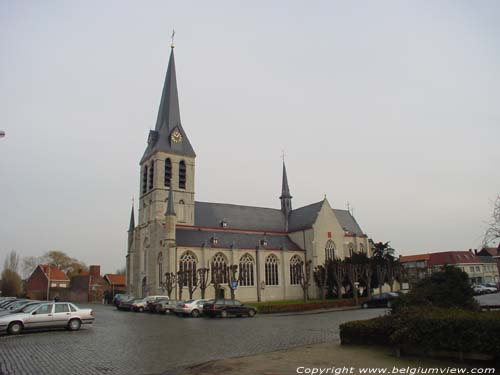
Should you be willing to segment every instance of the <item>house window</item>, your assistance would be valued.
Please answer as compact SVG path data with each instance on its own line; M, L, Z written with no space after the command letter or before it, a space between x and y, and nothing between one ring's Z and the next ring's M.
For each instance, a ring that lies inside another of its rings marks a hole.
M295 255L291 258L290 263L290 284L293 285L299 285L301 280L302 267L303 265L301 260L299 256Z
M276 256L277 255L271 254L266 258L265 265L265 281L266 285L279 285L278 274L278 260Z
M476 272L480 272L480 266L476 266Z
M325 247L325 259L328 260L334 260L335 258L335 246L333 241L332 240L328 240Z
M142 191L142 192L144 195L147 191L147 184L148 170L148 166L144 166L143 171Z
M359 245L360 252L363 253L365 252L364 247L364 246L361 242Z
M228 281L228 275L227 260L225 256L221 253L216 253L212 259L211 266L211 273L212 279L215 279L216 273L220 275L220 280L218 281L222 284L226 284Z
M254 260L252 256L247 253L240 258L239 267L240 286L254 286Z
M168 187L169 188L172 175L172 164L170 158L167 158L165 161L165 166L164 185Z
M470 272L474 272L474 267L472 266L469 267Z
M64 288L68 287L67 286L67 284L65 283L61 283L60 282L59 287Z
M354 252L354 247L352 243L349 243L348 248L349 252L349 256L352 257Z
M184 161L181 161L179 164L179 188L184 189L186 188L186 165Z
M154 161L152 161L151 164L149 172L149 190L152 190L154 185Z
M192 279L193 277L193 281L196 280L196 267L197 261L196 257L192 252L188 251L181 256L179 262L179 271L182 272L190 272ZM183 286L188 286L188 280L186 276L183 281Z
M51 283L51 287L57 287L57 283L53 282Z

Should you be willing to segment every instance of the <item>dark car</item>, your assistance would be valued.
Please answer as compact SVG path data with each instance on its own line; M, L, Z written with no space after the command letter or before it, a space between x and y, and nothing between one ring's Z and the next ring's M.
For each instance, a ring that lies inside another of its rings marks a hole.
M241 316L246 315L250 317L254 317L257 311L255 307L242 304L239 300L218 299L216 300L211 300L203 305L203 314L204 314L210 317L218 317L225 318L229 316Z
M21 300L21 299L16 298L12 298L1 302L0 305L0 309L4 309L3 310L7 309L13 304Z
M161 308L161 304L164 303L168 303L169 299L168 297L160 297L155 300L151 301L148 301L147 304L146 311L153 313L159 313Z
M134 298L134 296L127 294L116 294L113 299L113 303L117 308L121 302L129 300L133 298Z
M367 301L363 302L362 307L366 309L366 308L385 307L390 308L392 305L393 300L399 297L400 296L396 293L392 292L386 292L388 293L383 293L379 295L374 296L373 298Z
M139 302L143 300L142 298L133 298L131 299L123 301L123 299L117 307L120 310L126 310L131 311L134 303L135 303Z

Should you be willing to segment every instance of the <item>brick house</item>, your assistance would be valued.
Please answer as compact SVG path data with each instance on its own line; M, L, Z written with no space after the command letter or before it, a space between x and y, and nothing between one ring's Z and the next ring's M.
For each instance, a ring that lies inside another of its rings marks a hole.
M43 300L47 299L47 295L49 294L49 300L57 297L61 299L67 299L69 293L70 281L66 274L57 267L53 265L41 264L43 265L38 265L27 280L26 285L26 293L28 298Z
M480 250L481 251L475 250L476 255L483 257L490 257L497 265L498 271L500 274L500 242L498 246L499 247L485 247Z
M102 302L105 292L110 288L107 282L100 274L100 265L91 265L88 272L81 272L71 279L71 289L70 300L76 302Z
M108 282L110 293L111 291L111 296L113 296L118 293L125 293L126 291L126 275L124 274L105 274L104 279Z

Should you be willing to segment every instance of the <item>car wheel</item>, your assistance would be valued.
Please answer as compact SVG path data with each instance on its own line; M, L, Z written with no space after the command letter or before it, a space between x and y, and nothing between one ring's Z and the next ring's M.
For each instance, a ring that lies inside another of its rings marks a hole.
M24 328L22 323L20 322L13 322L9 324L8 329L8 333L12 335L16 335L21 333L23 329Z
M220 312L220 317L223 318L227 318L228 314L227 311L223 310Z
M71 319L68 324L68 329L72 331L77 331L80 329L81 325L81 321L78 319Z
M191 312L191 316L195 318L199 317L200 315L200 314L199 310L195 309Z
M391 308L392 304L389 300L387 303L387 308Z
M367 309L368 308L368 304L367 303L363 303L362 306L363 309Z
M248 316L250 317L254 317L256 312L252 309L248 311Z
M144 308L143 307L139 307L138 312L142 313L143 311L144 313Z

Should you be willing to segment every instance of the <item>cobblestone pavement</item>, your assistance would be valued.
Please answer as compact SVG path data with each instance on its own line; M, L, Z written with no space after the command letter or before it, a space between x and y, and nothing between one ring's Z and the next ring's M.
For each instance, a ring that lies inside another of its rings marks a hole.
M339 324L346 321L370 318L386 313L383 309L354 310L302 315L272 316L259 315L254 318L198 319L117 311L111 306L93 305L96 315L96 322L91 326L84 326L79 332L58 331L25 333L18 336L0 335L0 374L51 374L76 374L174 374L181 368L211 360L273 351L297 346L338 340Z

